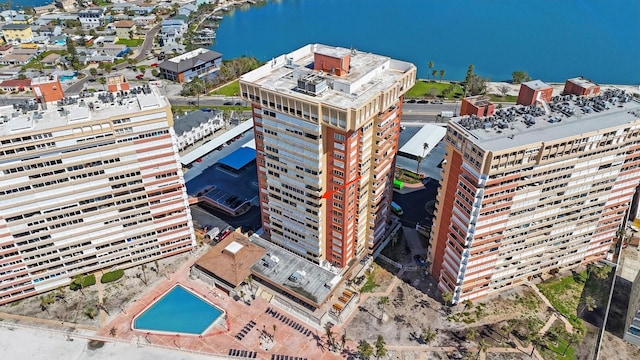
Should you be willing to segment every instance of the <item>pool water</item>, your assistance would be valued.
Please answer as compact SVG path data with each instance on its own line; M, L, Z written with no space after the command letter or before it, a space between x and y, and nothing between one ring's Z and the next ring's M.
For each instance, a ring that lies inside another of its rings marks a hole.
M221 310L190 291L179 285L177 285L169 291L134 319L133 328L140 331L157 331L169 333L201 334L215 322L222 314Z

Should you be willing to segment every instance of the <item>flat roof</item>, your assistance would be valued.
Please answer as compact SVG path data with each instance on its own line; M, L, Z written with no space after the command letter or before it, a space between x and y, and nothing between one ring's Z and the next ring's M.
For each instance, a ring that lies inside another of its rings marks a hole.
M443 139L446 134L446 128L439 126L430 124L426 124L406 143L399 150L399 155L408 155L415 158L421 157L425 157ZM425 152L424 147L425 143L429 145L428 149Z
M190 152L184 155L181 155L180 162L184 165L190 164L199 158L211 152L218 147L237 136L253 128L253 119L249 119L241 123L237 126L212 139L212 140L202 145Z
M240 79L245 82L259 86L264 89L280 93L309 102L319 102L342 109L358 108L387 89L394 84L408 72L416 69L412 63L393 59L389 57L352 49L329 46L321 44L308 44L301 48L268 61L265 65L244 75ZM316 52L322 54L331 54L335 55L350 54L350 66L348 74L343 76L337 76L313 70L314 56ZM298 91L298 81L312 75L314 81L326 81L327 89L315 95Z
M449 124L464 133L483 149L489 151L499 151L522 145L553 141L569 137L635 122L640 119L640 100L636 99L630 94L620 89L612 88L592 97L587 97L572 95L563 95L553 96L550 103L539 106L534 105L528 106L517 105L497 110L492 116L485 117L471 116L456 117L451 119Z
M545 83L540 80L532 80L522 83L522 84L532 89L537 90L549 88L553 88L551 86Z
M26 100L22 103L14 105L0 107L0 136L11 136L26 131L42 131L73 124L79 124L84 125L122 115L127 115L137 112L157 108L162 108L169 105L167 99L159 92L158 88L145 85L136 87L128 91L112 93L106 91L90 92L85 92L82 98L78 95L64 97L61 101L51 102L45 107L34 100ZM32 80L32 84L41 83L37 78Z
M238 171L256 158L256 150L248 147L241 147L232 153L223 158L219 160L219 163L230 167Z
M295 254L268 241L255 234L248 239L253 243L265 249L266 252L260 260L251 266L251 270L254 275L264 279L283 288L292 293L296 293L299 298L306 299L313 304L321 305L325 303L333 289L339 281L335 281L338 275Z

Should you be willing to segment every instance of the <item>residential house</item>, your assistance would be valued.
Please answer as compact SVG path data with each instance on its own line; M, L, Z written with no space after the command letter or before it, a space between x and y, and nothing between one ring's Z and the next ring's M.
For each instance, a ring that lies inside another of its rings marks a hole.
M162 62L158 66L163 77L167 79L181 83L190 81L195 77L210 77L219 69L222 63L222 54L206 49L200 48Z
M11 23L3 26L2 29L3 36L6 42L15 44L24 43L29 43L33 41L33 35L31 27L29 24L15 24Z
M78 12L78 17L82 25L82 28L87 29L93 29L99 27L103 25L105 21L105 10L102 8L89 8L87 9L83 9Z
M188 17L193 13L197 11L198 6L193 3L189 3L182 6L178 9L178 13L179 15L183 15Z
M31 79L12 79L8 80L0 81L0 89L7 92L22 91L31 89Z
M118 44L104 44L104 45L98 48L100 53L103 55L105 55L117 57L122 57L126 54L130 52L130 50L126 45Z
M188 29L188 18L182 15L178 15L171 18L162 21L161 28L159 33L160 39L159 41L161 46L167 46L177 44L184 34Z
M11 22L14 24L32 24L33 22L33 17L29 15L25 14L17 14L12 17Z
M174 121L173 127L175 132L179 151L181 151L192 145L200 140L213 134L217 131L223 128L225 124L222 111L218 110L202 111L203 110L190 112L183 116L177 116Z
M146 15L152 13L154 6L141 6L131 3L124 2L120 3L113 4L109 9L116 12L125 13L132 13L135 15Z
M56 10L57 9L55 5L53 4L47 4L49 5L37 6L33 8L36 14L36 15L40 15L46 13L52 12Z
M133 39L135 35L136 30L136 26L133 21L129 20L124 20L120 21L113 22L116 32L116 36L121 39Z
M64 46L66 46L67 40L67 36L65 35L61 35L63 36L51 36L49 40L51 45Z
M66 11L70 11L75 9L75 5L76 1L74 0L55 0L55 3L56 7L60 8Z
M97 46L103 46L107 44L114 44L119 40L117 36L107 35L103 36L101 36L97 37L94 41L94 45Z
M6 55L0 58L0 64L7 65L26 65L30 61L36 57L38 50L36 49L30 49L14 48L12 53Z
M57 65L60 61L61 55L60 55L56 53L50 53L40 61L41 64L45 66L53 66Z
M137 16L132 19L134 23L137 27L143 27L153 25L155 22L156 17L154 16Z
M8 44L0 46L0 57L10 54L13 52L13 45L11 44Z

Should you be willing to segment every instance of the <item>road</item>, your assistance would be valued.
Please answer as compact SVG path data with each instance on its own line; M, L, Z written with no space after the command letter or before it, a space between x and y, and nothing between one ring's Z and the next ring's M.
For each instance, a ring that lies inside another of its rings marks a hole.
M161 27L161 23L159 23L146 33L145 39L142 45L138 48L139 52L137 56L133 59L137 61L141 61L146 57L145 53L153 47L153 43L156 35L159 31ZM82 79L78 80L73 84L66 89L65 92L67 94L77 94L84 89L85 84L90 80L96 78L91 75L88 69L84 69L79 72L84 74L86 76ZM114 66L117 70L121 70L131 65L128 62L124 62Z

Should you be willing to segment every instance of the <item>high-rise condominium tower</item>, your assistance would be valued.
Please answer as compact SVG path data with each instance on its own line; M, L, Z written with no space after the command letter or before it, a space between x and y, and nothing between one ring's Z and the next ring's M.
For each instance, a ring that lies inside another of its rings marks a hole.
M605 258L624 219L635 190L640 180L640 102L621 90L608 90L596 96L561 95L556 97L535 95L527 106L516 106L497 110L491 117L465 116L452 119L447 128L445 164L439 190L429 252L433 275L438 279L440 291L452 292L454 301L478 298L542 274L564 270Z
M311 44L274 59L263 66L241 77L240 84L243 98L252 102L257 156L263 229L268 240L316 263L328 263L342 269L353 259L375 249L383 237L388 223L403 96L415 83L416 68L413 64L365 52L316 44Z
M125 268L189 250L193 247L195 241L184 183L172 134L172 116L169 103L156 89L148 86L129 90L127 82L108 84L115 92L90 93L83 97L63 97L58 80L48 78L32 82L36 100L15 106L0 106L0 304L30 296L68 284L74 275L91 273L102 269Z

